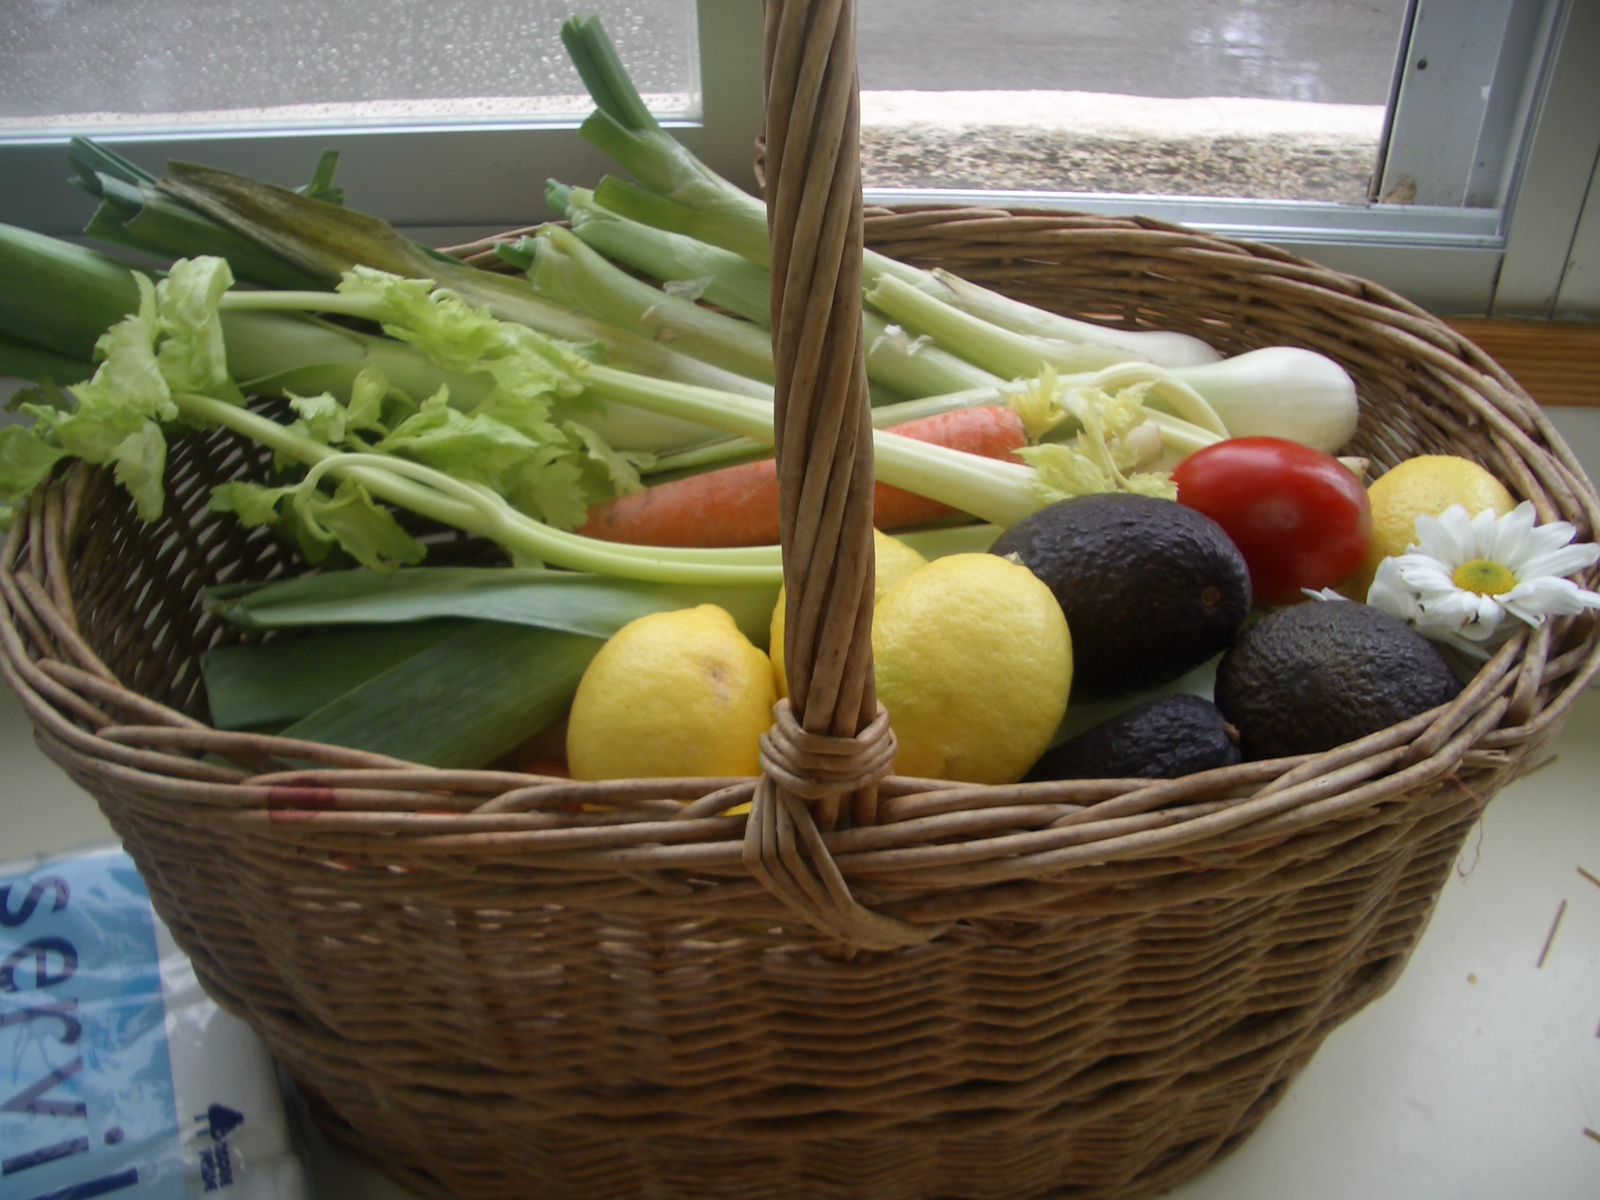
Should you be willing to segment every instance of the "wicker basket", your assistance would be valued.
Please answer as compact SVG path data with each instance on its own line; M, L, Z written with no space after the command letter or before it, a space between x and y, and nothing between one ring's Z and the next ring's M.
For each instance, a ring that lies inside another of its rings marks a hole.
M169 516L147 527L99 472L79 468L35 496L0 558L0 670L20 695L46 752L99 800L209 992L252 1024L304 1089L326 1133L421 1195L465 1197L991 1198L1147 1196L1190 1176L1249 1136L1331 1029L1394 982L1423 929L1462 841L1493 793L1539 761L1575 698L1600 671L1600 637L1590 619L1562 619L1510 641L1449 706L1317 757L1241 765L1173 781L1107 780L976 788L880 776L886 745L870 685L870 466L856 315L860 234L850 13L794 0L769 6L769 203L773 214L781 459L795 713L770 739L764 779L585 783L483 771L436 771L360 753L208 729L197 662L205 649L235 635L199 608L202 587L291 571L276 542L206 510L212 484L266 474L266 457L222 433L178 443L171 454ZM905 261L941 265L1032 303L1125 326L1182 329L1231 353L1272 344L1306 345L1339 360L1357 380L1364 408L1354 449L1384 467L1423 451L1464 454L1590 537L1600 500L1540 410L1480 351L1400 297L1280 252L1145 221L976 208L867 213L867 242ZM749 819L714 815L753 799Z

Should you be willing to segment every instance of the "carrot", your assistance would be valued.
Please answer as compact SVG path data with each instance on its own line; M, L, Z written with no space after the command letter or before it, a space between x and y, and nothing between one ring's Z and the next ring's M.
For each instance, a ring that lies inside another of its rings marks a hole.
M645 545L685 547L734 547L779 543L778 491L775 462L769 459L717 470L645 489L592 507L586 523L576 532L599 539ZM1020 461L1013 451L1028 444L1021 420L1012 409L1002 406L982 406L935 415L892 427L891 433L987 457ZM881 529L904 528L954 515L958 510L905 490L879 483L875 487L874 524Z

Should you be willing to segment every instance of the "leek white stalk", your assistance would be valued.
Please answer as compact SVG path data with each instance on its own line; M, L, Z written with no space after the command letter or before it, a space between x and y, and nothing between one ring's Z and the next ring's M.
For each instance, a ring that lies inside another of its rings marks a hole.
M1300 442L1331 454L1345 446L1355 434L1359 413L1356 387L1348 373L1333 360L1314 351L1295 347L1266 347L1209 364L1175 370L1173 374L1206 398L1233 436L1273 436Z

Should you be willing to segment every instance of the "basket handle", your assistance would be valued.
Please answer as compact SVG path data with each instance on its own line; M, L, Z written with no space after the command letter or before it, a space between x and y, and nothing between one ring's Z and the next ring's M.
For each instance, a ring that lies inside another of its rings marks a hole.
M765 173L771 255L771 307L775 374L775 440L786 597L785 660L791 696L776 707L777 723L763 739L763 772L747 826L744 860L765 885L815 926L854 946L887 949L927 941L939 932L875 914L856 903L818 833L840 823L875 824L878 780L891 772L894 738L875 692L870 639L874 592L872 435L861 330L862 210L854 0L768 0L765 15Z

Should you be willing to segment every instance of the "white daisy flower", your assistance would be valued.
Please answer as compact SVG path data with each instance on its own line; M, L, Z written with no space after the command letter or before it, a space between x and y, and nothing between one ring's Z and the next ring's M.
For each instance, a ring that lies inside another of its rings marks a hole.
M1368 594L1368 603L1416 626L1423 634L1456 646L1480 658L1507 639L1516 627L1507 615L1536 628L1549 616L1577 614L1587 607L1600 607L1600 594L1582 589L1568 577L1600 560L1600 544L1569 545L1576 532L1571 524L1557 521L1538 527L1533 503L1524 502L1502 517L1489 508L1472 517L1463 506L1453 506L1439 517L1419 516L1416 520L1418 542L1409 546L1406 554L1382 561Z

